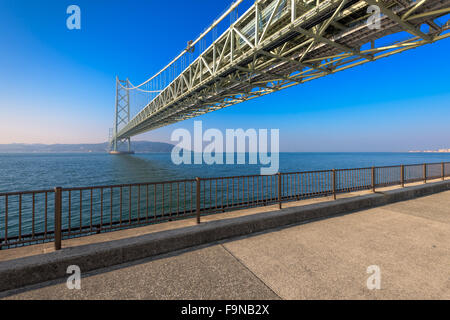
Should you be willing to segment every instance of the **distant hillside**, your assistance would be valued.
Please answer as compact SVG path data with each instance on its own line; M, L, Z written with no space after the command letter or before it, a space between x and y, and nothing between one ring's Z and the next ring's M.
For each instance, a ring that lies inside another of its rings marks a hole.
M73 153L85 153L94 152L96 153L107 152L108 147L108 143L93 144L54 144L50 145L42 144L0 144L0 153ZM157 152L163 153L166 152L171 152L174 146L166 143L145 141L132 141L132 148L136 153Z

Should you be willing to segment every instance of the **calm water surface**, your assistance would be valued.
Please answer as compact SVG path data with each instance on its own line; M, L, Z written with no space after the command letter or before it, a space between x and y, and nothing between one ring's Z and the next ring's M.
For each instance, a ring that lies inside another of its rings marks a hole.
M0 192L32 190L52 188L56 186L67 187L76 187L102 185L171 180L199 177L205 177L260 174L260 165L173 165L170 154L152 153L121 156L113 156L106 154L0 154ZM280 153L280 171L285 172L317 170L339 168L352 168L391 165L441 162L443 161L450 162L450 154L400 153Z

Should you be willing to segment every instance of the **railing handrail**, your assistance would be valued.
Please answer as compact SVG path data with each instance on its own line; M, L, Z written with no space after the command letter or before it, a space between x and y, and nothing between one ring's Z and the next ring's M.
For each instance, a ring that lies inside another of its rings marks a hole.
M24 191L6 192L0 193L0 196L14 196L19 195L34 194L51 193L55 192L54 191L53 189L48 189L46 190L38 190Z
M128 184L103 185L96 186L74 187L68 187L62 188L62 191L74 191L85 190L98 189L102 189L126 187L133 187L150 185L163 184L170 184L189 182L195 182L195 179L184 179L182 180L170 180L151 182L134 183Z

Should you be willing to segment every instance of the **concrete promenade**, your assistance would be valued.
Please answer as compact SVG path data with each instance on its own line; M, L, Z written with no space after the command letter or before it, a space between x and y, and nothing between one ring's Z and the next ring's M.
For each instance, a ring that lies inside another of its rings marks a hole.
M82 273L81 290L68 290L64 278L1 293L0 297L6 299L323 299L450 299L450 190L431 195L314 221L270 230L208 244L89 272ZM368 290L366 283L368 277L367 266L378 265L381 271L381 290Z

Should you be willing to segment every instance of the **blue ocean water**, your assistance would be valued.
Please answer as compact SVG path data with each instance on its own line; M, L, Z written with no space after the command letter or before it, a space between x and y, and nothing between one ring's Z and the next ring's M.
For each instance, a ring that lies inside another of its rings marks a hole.
M173 164L170 153L150 153L144 154L113 156L106 154L0 154L0 192L24 191L28 190L51 189L56 186L67 187L77 187L161 181L200 177L214 177L259 174L261 165L197 165ZM380 166L442 162L450 162L450 154L438 153L280 153L280 172L295 172L302 171Z

